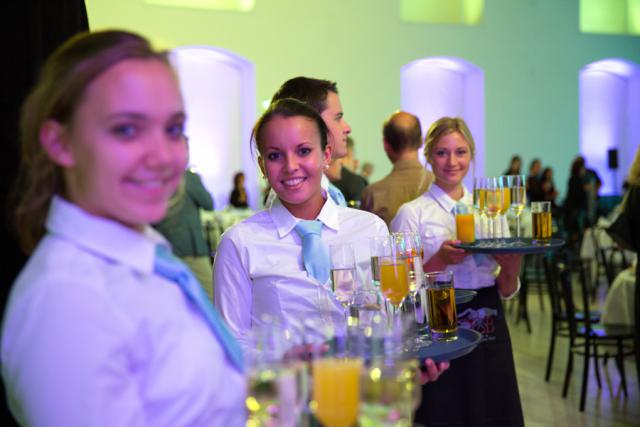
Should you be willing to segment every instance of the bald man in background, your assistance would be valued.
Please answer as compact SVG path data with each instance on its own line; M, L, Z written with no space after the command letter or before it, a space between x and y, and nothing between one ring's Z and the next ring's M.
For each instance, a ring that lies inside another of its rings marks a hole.
M361 208L377 215L389 225L401 205L416 198L426 192L433 180L433 174L424 168L418 159L418 151L422 143L422 134L419 119L415 116L406 112L396 112L387 119L383 126L383 146L386 154L393 165L391 173L381 180L371 184L363 189L361 200Z

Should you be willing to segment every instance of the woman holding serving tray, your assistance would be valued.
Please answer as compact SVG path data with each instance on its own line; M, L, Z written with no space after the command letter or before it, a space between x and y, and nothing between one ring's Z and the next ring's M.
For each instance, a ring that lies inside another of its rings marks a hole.
M458 204L472 205L472 194L462 185L476 150L473 139L463 119L444 117L433 123L427 133L425 155L435 175L435 182L425 194L401 207L390 226L392 231L419 231L424 247L424 272L447 270L453 272L455 288L474 289L479 293L472 301L458 306L459 324L471 327L484 334L484 342L467 356L452 361L449 370L438 382L424 386L422 404L416 415L417 422L428 425L446 426L450 425L481 426L490 425L519 426L524 425L509 335L500 298L511 298L519 288L518 274L520 269L521 255L472 255L457 247L454 211Z
M321 116L306 104L290 98L285 98L273 102L254 127L253 135L259 156L257 162L278 197L270 207L226 230L218 247L214 264L215 302L239 342L251 353L255 353L253 338L261 329L270 328L268 322L284 325L314 325L316 330L305 330L304 343L315 343L324 339L322 328L338 330L346 324L344 303L333 289L330 278L336 257L335 245L351 244L355 267L369 264L369 237L376 235L388 235L386 224L374 214L336 205L321 187L321 177L331 158L327 127ZM355 382L345 378L348 372L358 371L360 364L345 360L336 362L327 360L314 362L314 385L315 413L325 425L353 425L352 414L342 414L340 407L352 406L358 386L344 386ZM421 382L434 381L449 364L427 360ZM330 399L331 410L323 409ZM332 374L333 381L325 381Z

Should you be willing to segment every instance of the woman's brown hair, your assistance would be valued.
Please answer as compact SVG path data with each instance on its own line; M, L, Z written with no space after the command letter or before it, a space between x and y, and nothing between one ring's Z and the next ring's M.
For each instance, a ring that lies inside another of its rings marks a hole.
M126 59L153 59L169 64L165 53L154 51L149 42L144 38L136 34L123 31L110 30L91 33L81 33L71 38L54 51L44 64L36 84L22 105L20 127L21 149L21 162L13 199L15 207L14 218L16 230L21 247L27 253L31 253L45 231L45 220L50 202L54 194L65 195L65 190L62 169L50 159L40 143L41 126L48 120L54 120L63 125L69 124L87 88L97 77L116 64Z

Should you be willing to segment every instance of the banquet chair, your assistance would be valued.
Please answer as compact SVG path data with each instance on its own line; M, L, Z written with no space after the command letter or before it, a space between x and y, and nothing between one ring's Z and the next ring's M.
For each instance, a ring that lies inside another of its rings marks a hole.
M590 308L589 279L587 272L587 266L583 259L578 261L559 266L560 287L562 291L562 299L566 309L569 327L569 349L562 394L563 398L566 398L573 368L574 355L583 355L583 366L579 410L584 412L591 359L593 359L598 387L602 388L598 363L601 357L599 352L604 348L614 348L616 365L619 372L624 396L628 397L624 365L624 356L635 355L634 342L634 328L627 326L614 326L604 325L592 321ZM582 322L578 322L576 317L577 312L573 291L573 274L578 276L579 297L582 302L584 315Z
M549 297L551 314L551 333L545 373L545 381L548 382L550 378L554 356L556 339L558 337L570 339L568 316L566 307L563 298L563 291L559 279L559 274L558 263L562 262L566 263L570 254L566 252L559 254L548 254L542 258L543 265ZM589 314L591 323L597 323L600 319L600 311L591 311ZM580 323L584 321L584 311L575 311L575 318L576 322Z

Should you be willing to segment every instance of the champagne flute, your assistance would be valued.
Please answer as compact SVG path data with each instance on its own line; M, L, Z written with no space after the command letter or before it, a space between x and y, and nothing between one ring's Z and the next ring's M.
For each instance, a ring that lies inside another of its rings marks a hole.
M485 196L485 212L489 219L489 231L490 237L494 237L494 221L502 206L502 197L503 193L498 184L498 179L495 177L487 178Z
M379 257L384 255L388 255L389 249L392 242L390 239L388 234L384 235L376 236L369 238L370 247L372 281L375 287L380 288L380 280Z
M516 220L516 238L520 238L520 216L523 212L526 201L526 180L524 175L510 175L509 177L511 193L510 196L510 208L514 213Z
M473 203L475 211L478 212L479 218L480 230L480 234L477 238L481 238L485 237L484 229L485 207L486 183L487 178L483 177L478 177L474 179Z
M413 303L417 293L423 282L423 276L422 261L424 253L419 233L415 232L396 232L392 234L393 241L400 255L406 259L407 267L409 294Z
M329 247L331 266L331 280L334 294L345 310L347 308L352 296L356 289L356 284L355 280L356 272L354 249L351 244L336 244Z
M399 247L393 244L394 238L390 237L391 243L386 254L379 257L380 285L382 293L392 312L392 317L396 317L401 306L409 292L409 277L406 259Z

